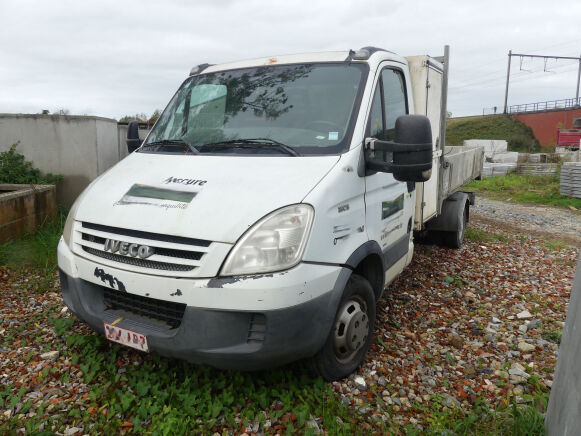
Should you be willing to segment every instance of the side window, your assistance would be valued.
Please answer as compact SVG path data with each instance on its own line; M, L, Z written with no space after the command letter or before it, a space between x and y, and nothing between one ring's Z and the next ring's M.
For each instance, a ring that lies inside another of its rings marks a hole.
M384 123L382 110L381 95L381 89L380 82L378 82L375 92L369 117L368 125L370 136L381 140L384 139Z
M390 69L384 69L382 72L383 94L385 109L385 118L386 140L394 140L394 131L396 119L400 116L408 113L408 110L406 97L405 82L401 71Z

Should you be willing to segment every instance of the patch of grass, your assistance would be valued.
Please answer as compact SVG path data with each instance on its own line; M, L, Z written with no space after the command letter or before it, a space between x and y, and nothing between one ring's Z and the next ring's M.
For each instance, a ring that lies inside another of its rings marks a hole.
M542 241L538 244L549 250L554 251L561 251L570 247L565 243L561 241L555 240L545 240L547 241Z
M45 275L50 275L57 269L57 246L62 233L67 214L66 209L60 208L56 218L48 222L43 226L32 232L26 234L20 239L6 241L0 245L0 265L14 269L19 269L27 267L32 267L39 268Z
M462 288L466 286L473 286L473 284L469 281L463 277L459 275L455 275L451 276L450 275L446 275L443 279L444 282L448 284L452 284L456 287L461 289Z
M91 432L101 434L119 434L130 429L135 434L181 435L186 434L212 434L225 428L232 429L226 433L241 433L249 426L259 426L258 433L273 431L266 423L268 419L278 434L315 434L308 422L311 416L320 417L323 426L328 434L363 434L362 425L367 419L352 408L341 403L341 399L321 377L314 379L306 375L304 370L282 369L260 372L222 371L162 357L156 354L144 355L109 342L100 335L81 335L74 333L74 318L54 319L54 326L59 335L64 335L68 348L60 352L72 361L78 361L84 382L89 384L88 407L73 406L68 412L68 424L56 423L56 431L63 431L65 426L73 425L87 429L93 424ZM19 401L26 391L22 390L19 397L12 401ZM377 423L379 432L383 431L383 423ZM0 433L8 428L0 426ZM17 429L23 423L14 423Z
M511 239L501 234L491 233L485 231L480 229L474 228L467 228L465 234L465 238L471 241L478 242L510 242Z
M507 140L509 151L531 152L540 151L539 144L534 135L532 129L525 124L519 121L503 115L498 115L494 116L488 116L459 120L452 119L448 121L446 133L446 143L450 145L462 145L464 140L473 139L492 139Z
M562 330L560 329L555 329L553 330L546 330L542 335L543 338L548 341L552 342L556 344L560 344L562 337Z
M503 435L527 435L531 436L538 435L545 435L544 420L544 414L548 401L548 393L536 391L534 395L527 395L528 403L523 405L511 404L504 402L498 408L494 409L479 397L471 410L467 411L458 407L451 407L441 395L434 395L428 406L416 406L428 417L425 430L422 434L431 435L478 435L482 436ZM405 434L414 434L409 431Z
M568 208L572 206L577 209L581 209L581 199L564 196L560 195L560 184L558 175L523 175L511 173L505 176L497 177L485 178L479 181L474 181L464 187L466 190L473 191L493 199L523 203L540 204Z

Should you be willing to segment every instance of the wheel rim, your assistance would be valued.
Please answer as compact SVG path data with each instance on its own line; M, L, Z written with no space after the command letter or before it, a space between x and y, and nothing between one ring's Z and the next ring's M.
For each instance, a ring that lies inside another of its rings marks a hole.
M338 361L342 363L348 362L363 348L366 343L369 332L369 318L365 302L353 296L341 306L336 319L334 335L334 350Z

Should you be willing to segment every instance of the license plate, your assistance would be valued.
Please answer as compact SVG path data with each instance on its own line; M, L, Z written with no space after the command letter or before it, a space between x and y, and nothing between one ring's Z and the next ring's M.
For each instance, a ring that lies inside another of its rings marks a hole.
M105 334L108 340L143 351L149 352L146 336L142 334L104 322Z

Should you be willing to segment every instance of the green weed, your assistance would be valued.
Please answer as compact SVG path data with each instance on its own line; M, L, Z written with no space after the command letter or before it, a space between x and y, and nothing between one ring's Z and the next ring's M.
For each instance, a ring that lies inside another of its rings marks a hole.
M434 394L427 405L415 405L416 409L426 416L425 429L421 434L429 435L476 435L480 436L507 435L515 436L520 435L532 436L545 434L543 411L547 408L548 394L539 391L527 396L528 404L518 405L513 403L506 405L501 405L495 409L479 397L469 411L446 402L442 395ZM408 431L404 434L420 434Z
M42 174L40 170L33 167L31 162L26 161L24 156L16 152L16 148L20 142L11 145L8 151L0 152L0 183L11 184L54 184L63 179L63 175Z
M10 240L0 244L0 265L15 269L19 269L27 267L33 267L40 270L41 274L52 279L54 273L57 267L57 246L62 233L67 214L67 211L63 208L59 208L56 219L46 222L44 226L26 234L20 239L14 240Z
M466 239L475 242L510 242L511 239L501 234L491 233L487 232L483 230L471 227L471 228L466 229L465 236Z
M554 329L556 330L546 330L542 335L543 338L548 341L552 342L556 344L560 344L562 337L562 330Z
M65 339L67 347L61 352L74 363L78 362L84 381L90 385L89 399L92 410L99 410L104 413L86 414L79 409L69 410L68 419L74 418L75 425L87 428L91 423L101 434L118 434L128 422L132 423L133 432L137 434L211 434L224 426L244 431L247 425L258 425L264 432L266 420L262 410L269 410L269 421L285 422L280 430L282 434L314 434L307 424L311 415L321 418L323 426L330 434L361 434L361 424L366 418L341 403L340 399L322 379L309 377L302 368L281 369L256 373L245 373L233 371L220 371L207 367L161 357L155 354L144 355L109 342L99 335L82 335L74 333L73 318L53 319L56 333ZM297 417L287 421L281 418L287 414ZM140 365L129 364L137 358Z
M545 248L552 251L561 251L565 249L569 248L569 245L563 242L556 240L547 240L539 242L539 246L540 245Z

